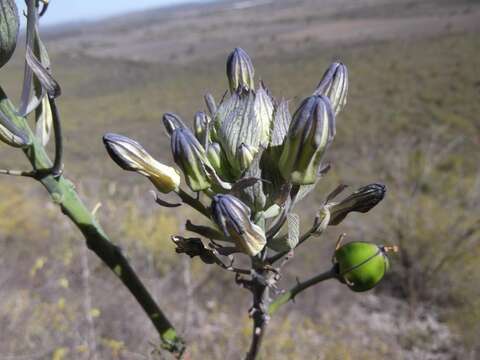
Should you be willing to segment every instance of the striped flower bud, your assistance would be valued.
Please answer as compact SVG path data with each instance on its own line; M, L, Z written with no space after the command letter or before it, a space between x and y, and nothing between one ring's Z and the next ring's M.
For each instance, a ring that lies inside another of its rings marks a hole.
M239 48L235 48L232 53L228 56L227 63L227 75L229 82L230 89L231 93L240 93L249 91L254 90L254 68L251 60L249 56L243 49Z
M12 103L6 94L0 86L0 141L14 147L26 147L32 144L32 140L26 131L15 124L12 119L18 117L17 111Z
M210 163L215 171L217 175L219 175L221 179L229 181L231 180L231 168L226 157L226 155L222 148L220 144L215 142L209 144L207 152L207 157Z
M210 165L203 147L188 128L177 128L172 132L171 139L171 147L174 160L184 173L187 183L193 191L199 191L204 190L210 187L210 179L205 167Z
M330 211L331 217L329 225L339 225L350 212L358 212L365 213L369 211L379 203L384 198L386 191L386 187L381 184L373 183L360 188L356 191L338 203L333 203L328 206Z
M337 116L347 103L348 83L348 71L346 66L341 63L335 62L327 69L318 85L314 94L317 95L325 95L330 99L334 113Z
M0 124L0 141L1 141L11 146L16 147L25 147L31 144L29 140L27 135L22 132L18 129L17 128L15 132L11 131L7 128Z
M0 0L0 68L4 66L10 59L13 54L16 47L17 40L19 29L19 19L18 10L14 0Z
M220 228L224 232L225 236L232 238L234 241L238 250L243 252L251 256L257 255L266 245L266 239L264 231L250 220L251 210L241 201L237 198L231 195L216 195L213 199L212 208L213 218L215 222Z
M11 121L7 114L13 115L13 109L9 106L10 104L6 98L1 98L4 94L0 88L0 142L1 141L13 147L25 147L31 144L31 141L28 135L21 129Z
M224 156L222 155L222 151L221 147L219 143L214 142L209 145L207 152L207 157L210 163L218 173L217 169L220 169L222 165L222 159Z
M210 121L209 117L203 112L197 112L194 117L194 129L195 135L199 142L204 146L206 145L207 141L208 132L207 131L207 127Z
M208 93L206 95L205 93L204 99L205 103L210 114L213 118L215 115L217 110L217 106L214 98L212 94Z
M342 246L335 251L334 260L338 267L339 280L346 283L348 287L354 291L359 292L370 290L380 282L389 268L389 262L385 252L390 251L397 251L397 247L380 247L374 244L365 242L352 242Z
M239 148L237 152L238 162L240 166L240 169L243 171L249 168L254 159L257 152L257 151L258 150L251 146L250 146L243 143L239 146Z
M233 170L233 175L238 176L242 173L242 168L238 161L240 156L238 152L242 143L249 146L252 149L259 149L268 146L270 139L270 131L273 120L274 112L273 102L266 89L261 86L256 91L241 95L235 93L222 103L219 107L216 120L218 129L217 138L222 147Z
M175 129L180 128L184 128L186 127L184 123L181 118L177 114L171 113L165 113L162 119L166 130L169 136L170 134L170 137L172 133Z
M295 113L290 124L288 132L284 142L282 153L279 162L279 168L284 179L298 185L312 184L315 182L322 157L335 136L335 119L329 99L324 96L313 95L303 101L299 108Z
M161 163L156 160L136 141L124 136L116 134L108 133L103 136L103 141L107 151L113 161L123 169L129 171L133 171L141 174L149 178L159 191L166 193L177 190L180 184L180 176L177 170Z

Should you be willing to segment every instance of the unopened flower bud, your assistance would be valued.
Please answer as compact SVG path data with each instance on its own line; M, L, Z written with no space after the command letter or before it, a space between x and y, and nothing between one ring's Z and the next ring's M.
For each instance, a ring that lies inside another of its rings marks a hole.
M214 98L212 94L208 93L206 95L205 93L204 99L208 110L211 116L214 117L217 111L217 106Z
M348 71L346 66L341 63L335 62L327 69L316 89L315 94L318 95L325 95L330 99L335 115L338 115L347 103L348 83Z
M329 225L337 225L351 212L358 212L365 213L369 211L379 203L384 198L386 191L386 187L381 184L373 183L360 188L356 191L338 203L332 203L329 207L331 217Z
M238 152L242 143L253 149L267 148L270 140L270 131L273 120L274 112L273 102L263 85L256 92L252 92L242 95L235 93L220 105L218 111L216 120L218 129L217 138L226 154L228 161L232 168L232 175L237 178L242 172L242 168L239 162L239 156Z
M298 185L312 184L315 182L322 157L335 135L335 117L333 113L329 99L324 96L313 95L303 101L299 108L295 113L289 127L279 162L279 168L284 179Z
M348 287L354 291L359 292L370 290L380 282L389 268L389 262L386 254L387 250L393 249L394 252L398 249L395 247L380 247L374 244L365 242L352 242L342 246L335 251L334 260L338 267L338 273L340 281L346 283Z
M214 142L209 145L207 152L207 157L210 162L210 163L214 168L216 170L221 168L222 162L222 151L221 147L219 143Z
M254 158L258 150L251 146L242 143L239 147L237 152L238 162L242 171L247 170L254 159Z
M231 195L217 195L213 198L212 211L214 220L227 237L231 237L239 250L251 256L257 255L266 245L266 239L264 231L250 220L251 212L250 208L237 198Z
M195 135L199 142L204 146L206 145L208 132L207 131L207 127L210 121L209 117L203 112L197 112L194 117L194 129Z
M103 140L106 149L113 161L119 165L122 169L139 173L149 178L159 191L166 193L177 190L180 184L180 176L177 170L161 163L156 160L136 141L124 136L116 134L109 133L104 135Z
M166 130L169 136L170 134L170 137L172 133L175 129L180 128L184 128L186 127L184 123L181 118L177 114L171 113L165 113L162 119Z
M271 134L271 129L274 118L274 114L275 110L272 98L269 94L267 89L262 85L257 90L255 98L254 109L255 116L259 125L259 146L267 147L269 143Z
M0 68L4 66L10 59L13 54L16 47L17 38L19 30L19 19L18 10L14 0L0 0Z
M31 144L31 141L28 135L21 129L17 126L9 119L8 115L4 113L2 109L6 104L0 104L0 141L14 147L25 147Z
M210 179L204 166L210 166L210 165L203 147L188 128L177 128L172 132L171 139L171 147L174 159L177 164L182 170L185 176L188 186L194 191L199 191L204 190L210 187Z
M239 48L235 48L229 56L227 60L227 76L229 81L230 91L240 93L246 91L254 90L254 68L251 60L249 56L243 49Z

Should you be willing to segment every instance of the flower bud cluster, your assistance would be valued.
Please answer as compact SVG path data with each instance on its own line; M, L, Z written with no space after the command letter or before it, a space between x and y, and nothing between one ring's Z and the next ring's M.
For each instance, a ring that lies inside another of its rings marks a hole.
M190 198L189 203L196 202L194 207L210 218L214 228L188 225L187 230L208 238L233 243L236 251L258 258L267 247L278 251L279 238L286 248L294 248L299 242L299 216L290 213L295 203L311 189L326 168L322 163L336 135L336 118L345 106L348 89L348 73L345 64L336 62L329 67L315 90L302 101L291 117L288 102L275 100L262 81L256 87L252 61L244 50L236 47L228 57L226 68L229 91L218 105L211 94L205 95L206 111L199 111L194 115L192 129L179 115L168 113L163 114L163 122L170 141L173 160L181 171L186 185L199 196ZM371 288L380 281L388 267L388 260L381 248L373 244L354 242L337 249L334 259L339 279L355 291L363 291ZM161 192L176 191L184 201L186 193L180 189L180 174L174 169L160 163L148 154L139 143L120 135L106 134L104 140L107 150L114 161L125 170L134 171L149 177ZM339 202L328 201L322 208L327 217L322 220L322 231L329 225L337 225L351 212L367 212L383 199L386 188L380 184L370 184L359 189ZM213 256L219 245L215 242L212 249L206 249L200 239L175 237L177 252L200 256L207 263L219 261ZM207 196L209 203L206 207L198 200L201 192ZM279 234L286 224L288 235Z

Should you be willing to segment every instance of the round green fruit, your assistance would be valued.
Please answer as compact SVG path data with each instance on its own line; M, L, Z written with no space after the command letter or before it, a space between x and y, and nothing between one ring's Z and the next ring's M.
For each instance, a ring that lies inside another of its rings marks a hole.
M13 54L15 49L19 30L19 21L18 10L14 0L0 0L0 68L7 63Z
M389 262L387 257L383 248L371 243L363 242L352 242L342 246L335 251L334 260L338 265L338 269L340 280L348 285L353 291L360 292L369 290L376 286L383 278L389 267Z

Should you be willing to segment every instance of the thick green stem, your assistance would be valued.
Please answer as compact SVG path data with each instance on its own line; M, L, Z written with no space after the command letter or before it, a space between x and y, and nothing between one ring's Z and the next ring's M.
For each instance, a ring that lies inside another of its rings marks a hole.
M87 246L116 274L142 307L157 330L164 346L168 350L181 356L185 349L185 343L177 334L174 328L136 274L118 247L111 243L110 240L92 214L86 207L78 195L73 184L63 176L56 177L49 173L53 165L44 148L34 136L27 124L25 118L15 115L13 106L0 89L0 108L7 111L10 118L27 133L32 140L32 145L23 150L27 157L38 174L35 178L46 188L55 203L59 205L62 211L79 229L85 237Z
M335 267L330 270L313 277L309 279L304 282L299 283L293 288L277 297L269 306L268 310L268 314L271 315L273 314L283 305L294 299L299 293L314 285L326 280L332 279L337 277L337 272Z
M158 306L155 301L136 274L122 253L119 247L111 243L108 237L103 230L92 214L85 206L76 192L72 183L63 177L55 178L51 175L38 179L51 195L53 200L61 207L62 212L72 220L85 237L87 247L95 253L120 279L129 290L144 310L157 330L166 348L173 352L183 352L185 346L182 340L178 337L174 328Z

